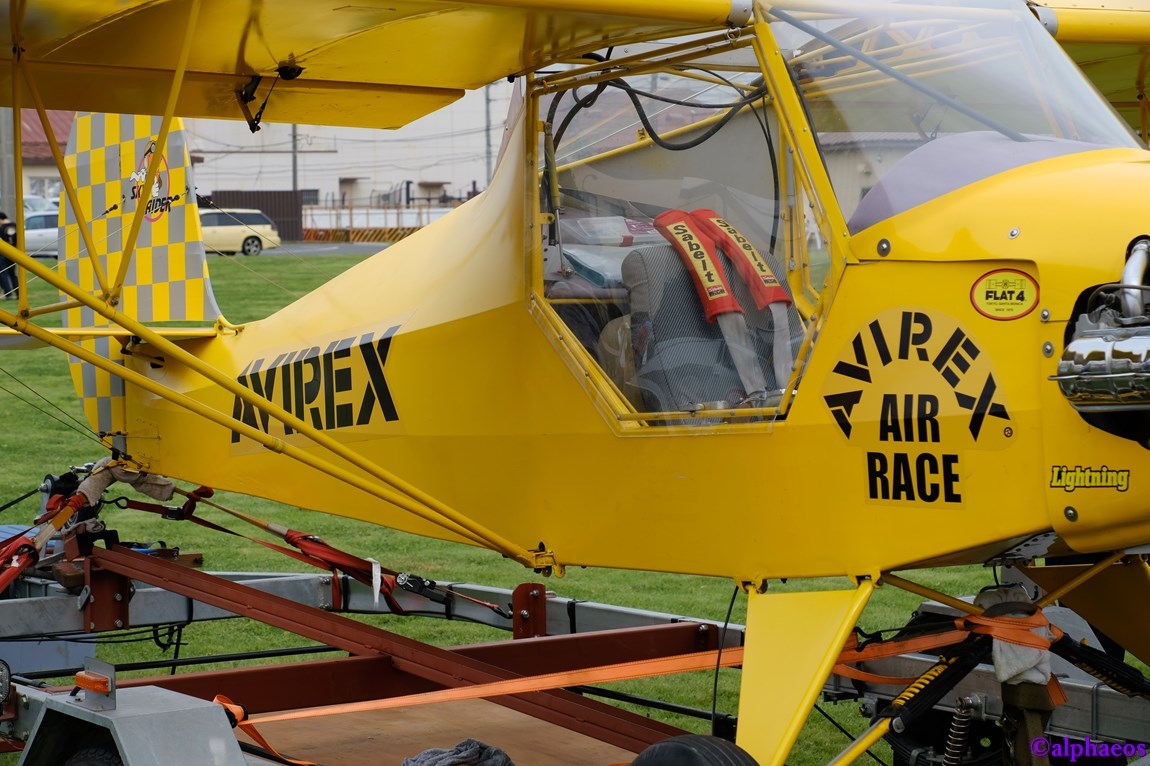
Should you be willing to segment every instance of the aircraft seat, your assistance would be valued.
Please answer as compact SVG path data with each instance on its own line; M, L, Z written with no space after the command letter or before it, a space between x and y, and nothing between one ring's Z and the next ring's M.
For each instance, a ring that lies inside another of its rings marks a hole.
M622 261L622 279L630 295L630 314L608 324L599 339L599 355L607 372L636 407L649 411L676 411L697 408L700 404L712 407L736 406L747 396L719 326L706 320L689 272L671 245L649 245L633 249ZM734 294L744 309L753 347L767 380L780 389L786 382L775 382L771 364L774 327L769 309L758 310L749 291L724 259ZM629 329L629 343L620 334Z

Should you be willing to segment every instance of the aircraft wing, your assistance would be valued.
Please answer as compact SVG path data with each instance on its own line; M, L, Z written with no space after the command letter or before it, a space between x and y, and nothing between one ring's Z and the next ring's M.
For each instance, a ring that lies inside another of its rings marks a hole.
M1145 87L1150 65L1150 3L1145 0L1132 0L1119 4L1110 3L1105 0L1044 0L1031 4L1039 18L1099 90L1145 141L1150 130L1150 105L1145 98Z
M12 105L11 51L16 44L34 86L46 108L133 114L164 115L171 85L187 49L186 74L177 96L175 113L185 117L244 119L238 95L247 89L251 114L267 100L263 121L396 128L462 97L463 91L603 47L606 42L747 23L751 0L363 0L324 3L311 0L62 0L2 0L0 12L7 23L0 25L0 105ZM276 78L284 66L303 68L296 79ZM23 82L22 105L35 105L28 84Z

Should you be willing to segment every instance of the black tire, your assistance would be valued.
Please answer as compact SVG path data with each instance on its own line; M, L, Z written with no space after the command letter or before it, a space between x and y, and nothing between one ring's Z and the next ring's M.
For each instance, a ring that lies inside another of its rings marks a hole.
M263 248L262 241L259 237L253 236L249 236L243 240L241 251L244 256L257 256L261 254Z
M123 766L123 762L117 752L101 746L85 748L75 753L65 761L64 766Z
M718 737L692 734L670 738L647 748L632 761L632 766L758 766L757 762L741 748L734 744Z

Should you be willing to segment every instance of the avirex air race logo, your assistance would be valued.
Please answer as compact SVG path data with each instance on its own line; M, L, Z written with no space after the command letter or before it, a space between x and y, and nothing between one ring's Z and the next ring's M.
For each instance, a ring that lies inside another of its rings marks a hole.
M944 314L911 309L895 309L884 312L860 329L841 354L824 386L823 399L842 434L864 451L867 490L870 500L891 503L929 503L958 504L963 501L961 453L967 448L1001 446L1013 433L1007 408L988 355L955 320Z

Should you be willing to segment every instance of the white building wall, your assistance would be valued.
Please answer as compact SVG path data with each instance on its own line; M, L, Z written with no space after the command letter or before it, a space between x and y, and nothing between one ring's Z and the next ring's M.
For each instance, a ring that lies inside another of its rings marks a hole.
M481 192L487 185L485 90L469 93L452 105L396 131L297 125L298 189L318 189L320 205L364 207L377 203L381 194L400 193L409 181L413 197L420 195L419 181L446 181L448 195L465 198L474 185ZM198 194L210 194L217 190L292 190L291 125L264 122L260 131L252 134L244 121L185 120L190 152L203 158L194 168ZM498 153L512 86L504 81L489 86L491 122L490 140L493 159ZM264 118L274 119L274 97ZM341 201L341 178L345 192Z

